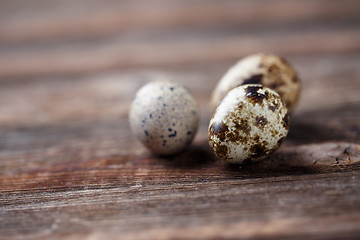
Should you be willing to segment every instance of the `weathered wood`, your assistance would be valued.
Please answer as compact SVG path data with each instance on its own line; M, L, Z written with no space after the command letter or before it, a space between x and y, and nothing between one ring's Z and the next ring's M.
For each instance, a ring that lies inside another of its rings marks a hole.
M84 45L75 49L71 47L66 49L62 48L48 49L43 50L35 49L14 54L6 53L0 56L0 78L32 76L55 74L74 74L122 68L169 66L173 67L187 63L204 63L230 59L235 60L248 54L260 51L267 52L275 52L282 55L307 54L331 54L345 52L359 51L360 33L357 27L344 30L320 31L316 29L308 31L284 33L281 37L267 34L254 34L250 37L243 34L236 36L224 36L216 38L202 37L189 37L188 41L173 39L169 41L163 40L161 36L152 44L148 44L147 41L135 43L122 43L121 41L112 43L100 43L101 48L96 48ZM311 42L311 45L304 45L303 42Z
M170 2L161 0L149 1L102 2L96 1L87 4L82 0L67 2L55 1L51 4L46 4L42 1L33 1L34 7L24 7L15 1L1 3L0 8L4 17L0 23L0 78L36 76L46 74L70 74L131 67L153 67L176 66L183 64L214 62L221 60L235 60L244 55L259 51L275 52L282 55L307 54L322 54L359 51L360 33L358 29L360 3L355 0L338 1L334 0L303 1L299 3L295 1L278 0L268 1L235 1L231 0L218 2L198 1L186 4L176 0Z
M41 0L23 1L1 1L0 15L2 16L0 24L0 42L10 44L55 41L72 39L97 38L137 30L147 31L152 30L191 28L215 26L234 26L247 29L264 26L268 27L274 24L281 26L312 24L319 22L339 23L352 21L359 18L358 14L359 2L355 0L344 0L340 2L335 0L305 0L300 3L296 1L277 0L267 1L260 0L252 1L248 0L242 1L227 0L221 1L196 0L185 4L179 0L166 1L162 0L138 0L114 2L110 0L98 1L77 0L73 1L45 1Z
M304 239L359 239L360 233L360 41L358 1L217 1L195 1L191 4L180 1L72 1L0 1L0 239L238 239L277 239L281 238ZM298 71L303 82L303 91L297 111L291 118L290 133L280 149L265 160L242 166L228 165L217 160L209 149L207 141L207 128L211 113L208 106L211 91L220 77L239 57L263 50L282 54L290 60ZM201 124L194 144L186 151L174 157L160 158L152 155L131 135L127 118L129 106L135 92L141 85L160 76L181 82L190 88L201 107Z

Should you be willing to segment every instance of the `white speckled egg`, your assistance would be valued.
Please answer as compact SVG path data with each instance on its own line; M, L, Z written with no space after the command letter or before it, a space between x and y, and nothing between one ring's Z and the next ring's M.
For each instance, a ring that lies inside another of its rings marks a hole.
M233 89L226 95L217 108L210 122L208 131L209 137L209 144L217 157L231 163L240 163L246 161L259 159L263 158L278 149L283 140L287 135L289 127L289 116L286 108L282 102L280 96L274 91L261 85L249 84L251 85L243 85Z
M132 103L129 116L130 125L133 132L140 141L150 150L154 153L160 155L171 155L181 151L192 142L197 130L199 121L199 113L197 103L187 88L177 83L169 81L154 81L143 86L136 94L135 98Z
M293 67L284 59L278 56L271 54L265 54L259 53L244 58L228 70L228 71L219 82L212 94L211 107L214 110L226 94L232 89L241 85L248 84L261 84L274 90L278 93L287 107L290 113L293 111L299 97L301 89L301 83Z

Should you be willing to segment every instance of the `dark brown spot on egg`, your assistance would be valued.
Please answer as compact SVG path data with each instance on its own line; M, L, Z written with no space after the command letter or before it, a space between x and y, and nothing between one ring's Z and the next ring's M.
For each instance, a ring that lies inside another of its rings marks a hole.
M167 136L170 138L175 137L176 137L177 133L177 131L175 131Z
M250 95L253 94L257 94L258 90L263 88L261 87L263 86L249 86L246 88L246 92L247 96L249 93Z
M288 129L289 127L289 114L288 113L284 116L283 120L283 124L284 128Z
M278 74L280 71L280 69L277 65L273 64L271 65L270 65L268 69L269 73L274 74L274 73Z
M279 105L279 104L275 102L277 101L273 101L273 104L276 109L278 109Z
M244 137L239 134L237 133L239 132L228 132L227 137L230 142L240 142L238 141L244 142Z
M261 87L263 86L248 86L245 91L246 91L246 97L248 98L254 103L262 104L262 103L264 99L268 99L268 93L266 90L265 94L259 93L258 90L263 88Z
M292 79L292 81L296 83L299 82L299 79L297 75L295 73Z
M270 84L269 85L269 86L271 89L275 89L285 84L283 81L277 80L276 81Z
M268 120L263 116L257 116L255 120L255 125L262 128L268 123Z
M226 137L226 133L228 132L228 126L221 122L219 123L213 122L215 123L212 123L209 130L210 134L210 135L214 135L218 137L221 140L219 141L224 141Z
M262 144L258 143L259 144L254 144L256 145L252 146L250 150L252 151L252 156L255 158L261 157L261 156L265 155L266 151L265 147Z
M279 134L279 131L276 129L272 131L273 135L273 137L274 137Z
M274 65L270 65L268 68L269 73L271 74L275 72L278 72L279 71L279 67L273 64Z
M244 80L242 85L249 84L258 84L262 82L262 79L263 75L261 74L255 74Z
M276 89L281 86L285 84L284 80L283 82L282 73L283 71L280 69L278 65L274 64L268 68L269 74L272 80L270 84L268 86L272 89Z
M250 125L248 124L248 120L246 119L241 119L240 123L239 121L235 121L233 122L235 126L236 130L241 131L242 131L248 134L250 133L251 129Z
M220 145L218 144L214 147L214 151L217 156L221 158L226 159L228 156L228 147L224 145Z
M270 110L273 112L276 110L275 106L271 105L269 105L268 108Z

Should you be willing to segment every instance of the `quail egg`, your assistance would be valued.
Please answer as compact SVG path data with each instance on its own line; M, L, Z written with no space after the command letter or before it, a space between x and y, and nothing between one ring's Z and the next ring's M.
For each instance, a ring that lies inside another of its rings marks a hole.
M130 109L129 120L132 131L141 142L150 150L154 153L160 155L170 155L175 154L181 151L192 142L197 130L199 122L199 112L197 103L187 88L180 84L170 81L155 81L146 84L137 92Z
M211 107L214 110L226 94L232 89L238 86L246 84L261 84L274 90L278 93L290 112L294 110L300 94L301 87L301 83L293 67L284 59L276 55L259 53L246 57L229 69L219 82L212 94Z
M230 163L239 163L263 158L277 150L280 145L288 133L289 125L289 117L287 109L281 100L280 96L273 90L261 85L251 84L237 87L228 92L216 109L214 114L209 124L208 132L209 142L210 146L217 157Z

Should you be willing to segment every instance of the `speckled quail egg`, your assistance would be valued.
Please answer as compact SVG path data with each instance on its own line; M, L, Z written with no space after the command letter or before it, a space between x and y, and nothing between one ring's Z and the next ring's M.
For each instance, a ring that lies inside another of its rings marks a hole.
M181 151L192 142L198 128L199 118L198 104L188 90L183 85L170 81L155 81L147 84L138 90L130 108L129 119L132 131L145 146L154 153L160 155L170 155L175 154Z
M249 85L243 85L233 89L227 94L216 109L214 114L209 124L208 132L209 136L209 143L216 156L230 163L240 163L252 160L261 159L278 149L288 132L289 126L289 117L287 109L282 102L279 94L269 88L258 85L251 84Z
M274 90L278 93L287 107L290 113L293 111L299 97L301 88L301 83L293 67L284 59L278 56L271 54L264 54L260 53L258 54L251 55L241 60L228 70L228 71L219 82L212 94L211 107L214 110L226 94L232 89L238 86L246 84L261 84Z

